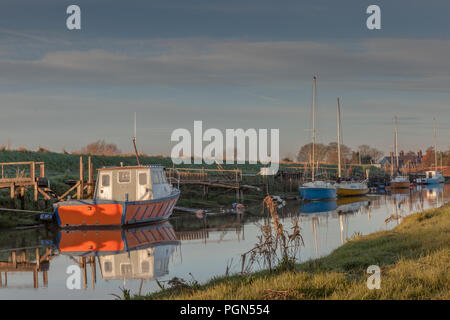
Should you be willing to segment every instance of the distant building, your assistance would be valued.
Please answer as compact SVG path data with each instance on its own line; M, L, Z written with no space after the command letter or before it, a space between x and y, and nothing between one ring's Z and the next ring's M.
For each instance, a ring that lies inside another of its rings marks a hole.
M417 165L421 164L423 156L421 150L416 154L412 155L411 153L405 155L403 151L400 151L399 155L398 156L398 164L400 168L404 167L409 165L413 167L417 167ZM381 167L386 168L391 167L393 162L395 166L397 163L397 157L391 152L389 156L384 157L378 162Z

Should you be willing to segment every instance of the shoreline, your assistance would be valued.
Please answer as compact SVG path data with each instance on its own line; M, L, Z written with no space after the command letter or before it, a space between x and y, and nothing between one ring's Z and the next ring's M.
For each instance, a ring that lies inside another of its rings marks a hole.
M213 278L204 284L182 281L160 291L141 296L135 295L132 299L212 299L223 300L234 299L239 300L252 299L450 299L450 292L448 270L450 270L450 203L439 208L431 209L410 215L393 229L355 237L326 256L296 265L294 270L273 272L269 273L266 269L245 275L238 274ZM368 276L367 268L373 264L381 268L381 289L368 290L367 283Z

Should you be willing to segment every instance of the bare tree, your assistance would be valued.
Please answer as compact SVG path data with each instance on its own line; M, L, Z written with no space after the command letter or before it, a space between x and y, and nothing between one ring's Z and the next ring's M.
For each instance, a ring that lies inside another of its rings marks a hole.
M82 150L78 153L84 154L97 155L105 155L107 156L120 155L121 153L120 149L118 148L116 144L111 143L107 143L103 140L99 140L97 141L89 144L85 147L81 149Z

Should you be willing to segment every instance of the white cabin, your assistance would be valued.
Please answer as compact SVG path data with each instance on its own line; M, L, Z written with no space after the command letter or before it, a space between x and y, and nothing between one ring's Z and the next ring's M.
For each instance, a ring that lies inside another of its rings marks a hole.
M150 165L146 166L112 167L107 167L99 169L96 186L94 199L98 200L129 201L144 201L158 199L166 197L170 195L172 191L172 185L168 183L163 166L157 165Z

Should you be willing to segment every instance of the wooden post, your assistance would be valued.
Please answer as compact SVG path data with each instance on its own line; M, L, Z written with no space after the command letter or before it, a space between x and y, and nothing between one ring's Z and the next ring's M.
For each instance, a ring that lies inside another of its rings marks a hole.
M39 166L39 177L45 177L45 165L44 163L40 163Z
M86 261L86 257L80 257L79 259L83 274L83 282L84 290L88 289L87 288L87 278Z
M33 272L33 284L35 289L38 288L38 273L37 269L34 269Z
M25 191L25 187L21 187L20 190L20 195L21 209L24 210L25 208L25 195L24 197Z
M36 248L35 252L36 258L36 264L37 268L40 268L40 255L39 248Z
M35 181L33 186L34 190L34 201L37 202L38 200L38 183Z
M48 285L48 272L46 271L41 272L43 273L43 283L46 288Z
M79 200L83 198L84 180L84 173L83 160L82 156L80 156L79 167L80 184L79 185L77 188L77 199L79 199Z
M17 266L16 251L12 251L11 256L12 263L14 268L18 267Z
M89 156L88 159L88 190L87 188L88 197L93 197L93 165L91 160L91 156Z
M92 286L93 290L95 288L96 278L96 268L95 257L91 257L90 259L91 273L91 278Z
M10 186L10 199L13 200L14 200L15 196L15 185L13 182Z

